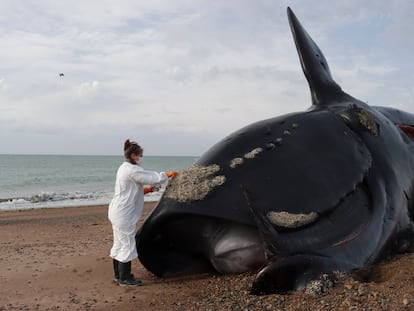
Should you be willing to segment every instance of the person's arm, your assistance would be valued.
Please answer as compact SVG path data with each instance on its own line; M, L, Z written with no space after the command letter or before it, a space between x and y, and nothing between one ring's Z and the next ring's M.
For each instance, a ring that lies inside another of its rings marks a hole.
M150 186L157 185L163 183L167 181L168 177L174 177L178 174L177 173L173 171L167 172L168 173L163 172L147 171L142 169L138 167L135 167L132 175L132 179L138 184L145 185L152 185Z
M132 180L133 179L135 183L143 185L151 185L151 186L165 182L168 178L165 173L166 172L160 172L140 170L136 170L132 176Z

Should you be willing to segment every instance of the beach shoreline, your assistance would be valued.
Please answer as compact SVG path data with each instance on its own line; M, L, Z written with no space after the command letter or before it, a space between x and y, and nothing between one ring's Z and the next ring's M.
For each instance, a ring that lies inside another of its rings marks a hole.
M133 273L145 283L142 287L126 288L118 286L113 281L112 262L108 255L112 242L112 229L107 217L107 205L38 209L0 212L0 310L199 310L301 310L305 309L327 310L411 310L414 306L414 253L399 255L374 267L372 274L374 278L366 282L362 282L351 277L322 295L314 296L299 291L285 295L252 296L248 293L255 273L233 276L202 275L172 279L158 279L150 273L135 259L132 264ZM145 203L144 212L140 224L145 219L156 203Z

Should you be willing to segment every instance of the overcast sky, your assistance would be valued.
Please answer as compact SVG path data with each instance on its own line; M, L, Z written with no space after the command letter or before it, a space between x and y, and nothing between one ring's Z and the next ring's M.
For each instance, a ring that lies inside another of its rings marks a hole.
M311 103L308 85L302 72L286 16L286 6L291 7L305 28L323 51L335 80L348 93L370 104L396 107L414 113L414 0L343 1L219 0L61 0L0 0L0 154L93 154L114 155L121 154L125 138L136 140L144 147L146 155L200 155L212 145L235 130L256 121L295 111L307 110Z

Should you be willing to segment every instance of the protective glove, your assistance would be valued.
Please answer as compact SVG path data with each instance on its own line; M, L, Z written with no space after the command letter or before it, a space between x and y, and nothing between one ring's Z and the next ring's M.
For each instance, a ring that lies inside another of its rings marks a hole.
M176 177L177 176L177 172L175 171L168 171L170 172L166 172L166 176L170 178L171 177Z
M153 186L149 186L151 187L145 187L144 190L144 195L148 193L153 192L155 187Z

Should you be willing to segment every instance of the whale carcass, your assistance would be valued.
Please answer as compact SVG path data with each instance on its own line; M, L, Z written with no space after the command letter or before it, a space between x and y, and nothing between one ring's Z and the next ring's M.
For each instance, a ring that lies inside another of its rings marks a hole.
M181 171L169 184L162 198L139 230L136 241L140 260L147 269L159 277L165 277L212 271L226 274L259 270L250 291L255 294L282 292L304 288L308 283L326 273L347 272L365 267L379 260L389 253L406 250L413 241L414 151L414 115L392 108L370 106L348 94L333 80L325 56L288 7L288 19L304 73L310 86L312 105L308 110L271 118L247 126L229 135L206 151L194 165Z

